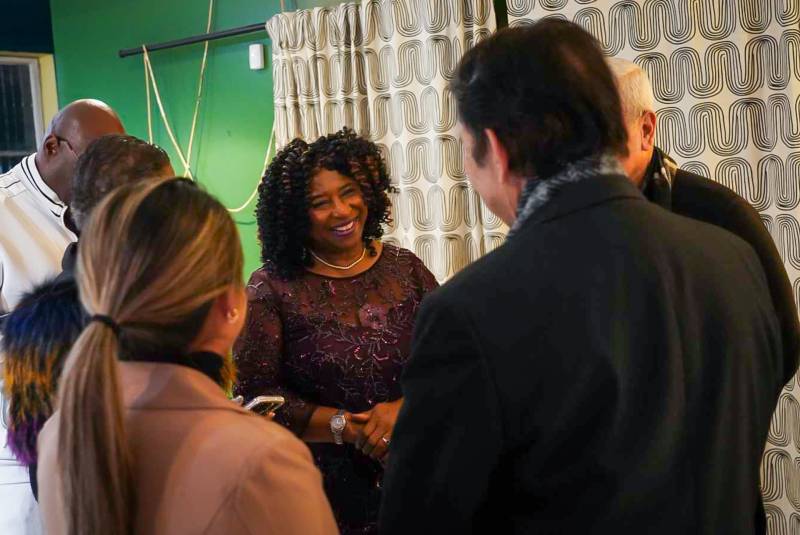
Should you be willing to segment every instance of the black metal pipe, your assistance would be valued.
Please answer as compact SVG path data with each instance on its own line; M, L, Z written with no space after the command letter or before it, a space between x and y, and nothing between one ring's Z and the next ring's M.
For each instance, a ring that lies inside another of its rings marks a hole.
M228 37L261 31L266 31L265 22L245 26L203 34L176 40L153 44L145 45L149 52L179 47L181 46ZM119 56L122 58L144 53L140 45L139 47L119 50Z

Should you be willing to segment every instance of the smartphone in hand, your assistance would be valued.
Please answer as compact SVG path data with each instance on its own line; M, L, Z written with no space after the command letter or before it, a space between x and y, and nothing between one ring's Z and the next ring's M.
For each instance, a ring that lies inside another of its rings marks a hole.
M244 406L245 409L255 412L261 415L268 415L274 412L282 406L285 402L284 396L257 396Z

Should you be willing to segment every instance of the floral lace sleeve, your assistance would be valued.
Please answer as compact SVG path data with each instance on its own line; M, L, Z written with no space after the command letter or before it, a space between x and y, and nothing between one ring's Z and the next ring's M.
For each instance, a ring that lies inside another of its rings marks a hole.
M283 344L282 339L282 322L278 299L263 273L257 271L251 278L248 288L248 318L244 329L234 348L234 357L238 370L238 380L235 390L235 395L242 395L246 402L259 395L282 395L287 402L276 412L275 420L293 431L296 435L301 436L305 430L311 415L316 407L302 399L285 382L282 371Z

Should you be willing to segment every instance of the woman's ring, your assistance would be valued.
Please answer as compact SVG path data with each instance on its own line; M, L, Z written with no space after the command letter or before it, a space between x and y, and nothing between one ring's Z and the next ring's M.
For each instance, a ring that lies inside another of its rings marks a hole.
M382 436L382 441L388 446L390 442L390 439L385 436L383 438Z

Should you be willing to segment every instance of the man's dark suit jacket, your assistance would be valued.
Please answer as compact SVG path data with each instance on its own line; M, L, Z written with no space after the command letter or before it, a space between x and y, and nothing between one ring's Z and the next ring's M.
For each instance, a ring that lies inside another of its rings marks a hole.
M772 299L780 322L785 358L784 382L790 381L796 371L800 357L800 324L791 283L788 277L781 257L769 232L757 212L748 202L735 192L721 184L702 176L676 167L672 173L662 163L669 160L660 149L656 149L645 177L643 192L648 199L677 214L708 223L726 229L749 243L756 253L764 270ZM663 176L664 171L673 175L669 181Z
M385 481L380 526L382 533L752 533L759 494L759 465L772 412L784 380L785 368L778 322L761 265L751 247L729 232L670 213L650 202L623 176L603 176L567 185L501 247L469 266L425 300L418 316L411 357L402 379L405 402L394 430Z

